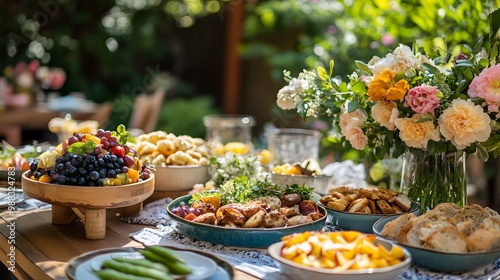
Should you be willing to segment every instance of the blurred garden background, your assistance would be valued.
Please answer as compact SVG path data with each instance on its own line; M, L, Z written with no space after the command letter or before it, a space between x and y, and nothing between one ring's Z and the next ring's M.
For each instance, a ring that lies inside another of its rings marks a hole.
M343 80L355 69L354 60L368 61L373 55L383 55L400 44L417 45L430 54L460 44L474 45L488 34L487 14L500 6L500 0L346 0L342 1L320 0L271 1L209 0L111 0L89 1L64 0L16 1L0 0L0 69L5 69L21 61L39 60L42 66L60 67L66 71L66 81L60 91L63 96L78 91L97 103L113 101L113 110L106 127L113 130L120 123L128 124L136 95L152 92L160 83L175 81L164 98L156 129L203 138L205 129L201 120L204 115L216 113L248 114L254 116L257 123L253 132L257 142L266 124L282 127L306 127L323 128L325 124L305 122L297 118L295 113L282 111L275 104L277 91L284 85L283 70L288 69L294 76L303 69L327 65L332 58L335 62L335 73ZM325 137L322 143L326 151L336 151L336 160L355 157L336 139ZM497 170L487 171L486 177L491 177Z

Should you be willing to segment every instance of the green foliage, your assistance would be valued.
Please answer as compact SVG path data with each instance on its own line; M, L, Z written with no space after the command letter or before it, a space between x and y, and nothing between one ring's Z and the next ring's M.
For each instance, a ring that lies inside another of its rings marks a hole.
M468 44L473 45L488 33L487 15L500 5L500 0L473 0L469 1L453 0L370 1L372 0L312 1L291 0L293 1L265 1L247 7L248 14L245 23L245 34L246 44L242 49L242 56L247 57L263 56L272 68L272 76L281 80L281 69L288 69L293 73L323 65L325 69L332 58L336 63L336 73L342 78L356 69L350 62L353 57L367 62L372 56L382 54L400 44L411 45L414 41L427 53L434 56L443 51L447 52L446 45Z
M205 138L205 128L202 119L204 115L215 114L220 113L213 106L214 100L209 96L199 96L197 97L193 97L189 99L179 98L171 99L165 101L160 114L157 127L159 129L177 135L189 135L193 137Z

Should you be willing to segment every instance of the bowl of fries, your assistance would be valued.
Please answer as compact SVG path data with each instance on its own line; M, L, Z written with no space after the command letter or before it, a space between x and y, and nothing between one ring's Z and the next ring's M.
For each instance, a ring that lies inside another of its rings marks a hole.
M284 236L281 242L272 244L268 249L269 254L280 264L282 274L295 277L294 279L339 280L360 280L364 279L377 280L396 279L411 263L410 253L405 249L379 238L372 234L366 234L356 231L341 231L339 232L306 232Z

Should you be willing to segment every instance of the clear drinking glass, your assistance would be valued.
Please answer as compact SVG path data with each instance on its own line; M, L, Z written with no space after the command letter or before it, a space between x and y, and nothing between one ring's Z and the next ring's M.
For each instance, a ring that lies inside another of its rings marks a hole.
M206 141L212 141L219 142L223 144L226 144L230 142L239 142L250 145L252 138L252 128L255 124L255 120L252 116L244 115L220 114L218 115L208 115L203 117L203 122L206 128Z
M271 153L271 163L274 165L280 165L286 163L302 162L307 159L312 159L318 161L320 144L321 133L319 131L313 130L293 128L285 128L281 129L275 129L265 134L268 141L268 148Z

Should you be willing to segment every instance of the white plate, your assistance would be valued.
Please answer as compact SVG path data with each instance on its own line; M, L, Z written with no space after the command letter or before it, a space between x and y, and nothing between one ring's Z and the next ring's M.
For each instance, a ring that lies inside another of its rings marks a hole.
M24 193L18 189L16 189L13 196L8 192L0 191L0 208L5 208L9 206L9 202L10 202L12 206L23 201L25 198Z
M142 256L132 248L111 248L109 249L101 250L88 253L70 260L66 272L70 279L77 280L98 280L99 278L95 275L94 270L100 269L103 261L117 257L141 258ZM193 273L187 276L187 280L228 280L232 279L232 268L221 261L217 259L217 262L206 256L196 253L188 251L176 251L177 255L185 261L188 266L192 268Z

